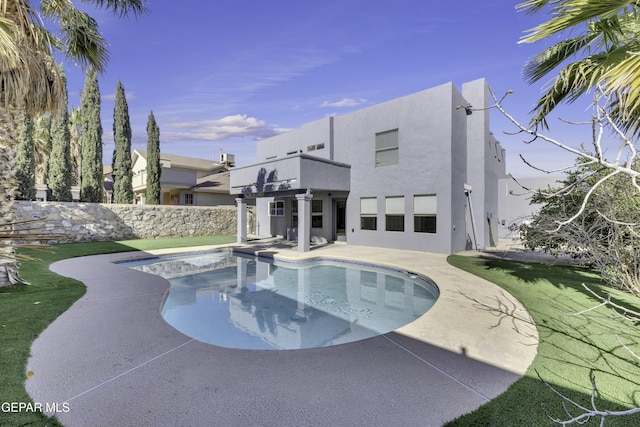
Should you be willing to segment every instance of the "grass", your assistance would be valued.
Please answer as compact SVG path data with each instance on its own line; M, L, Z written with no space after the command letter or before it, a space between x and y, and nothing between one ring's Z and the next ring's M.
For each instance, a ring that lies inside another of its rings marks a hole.
M235 241L235 236L206 236L184 238L62 244L51 247L51 251L46 252L23 248L18 252L38 259L23 262L20 268L20 274L31 286L20 285L0 288L0 405L5 405L0 407L0 426L60 426L55 418L50 418L40 412L10 412L5 406L13 402L33 402L25 390L26 370L31 344L44 329L85 293L85 287L81 282L55 274L49 270L49 265L58 260L80 256L131 251L230 243Z
M537 355L524 377L512 385L505 393L471 413L451 422L447 426L536 426L555 425L545 415L543 406L551 416L564 420L569 418L562 408L562 402L538 377L535 370L558 391L586 407L590 407L591 384L590 375L595 375L597 385L596 406L602 410L624 410L640 406L640 361L636 359L616 340L617 336L636 353L640 355L640 331L637 325L613 316L611 310L605 307L584 311L598 305L599 301L583 289L583 282L601 295L611 293L614 301L640 312L640 299L602 286L599 276L588 270L572 267L452 255L448 259L450 264L497 284L519 300L528 310L535 321L540 339ZM606 418L606 426L640 426L640 414L630 416ZM596 418L583 425L599 425L600 417ZM572 407L571 412L574 416L580 413Z

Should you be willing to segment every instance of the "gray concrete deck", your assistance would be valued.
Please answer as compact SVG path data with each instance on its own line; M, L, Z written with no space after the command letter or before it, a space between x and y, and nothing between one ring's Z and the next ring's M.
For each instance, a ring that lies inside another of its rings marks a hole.
M293 259L323 256L378 263L419 273L431 278L440 288L440 296L434 307L422 317L392 333L354 343L315 349L280 351L260 351L229 349L201 343L181 334L163 321L159 309L168 288L168 281L109 262L144 255L140 252L94 256L67 260L51 265L54 272L80 280L86 284L88 293L50 325L34 342L27 370L34 373L25 384L35 402L59 405L58 419L66 426L242 426L248 425L423 426L438 426L479 406L498 395L523 374L536 355L538 334L527 312L512 296L490 283L449 266L444 255L335 244L302 254L285 247L261 248L276 257ZM260 246L244 245L244 250Z

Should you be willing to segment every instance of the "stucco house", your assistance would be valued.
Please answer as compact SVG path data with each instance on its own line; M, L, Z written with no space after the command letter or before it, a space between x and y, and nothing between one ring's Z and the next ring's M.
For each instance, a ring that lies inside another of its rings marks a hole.
M108 165L103 165L103 203L112 203L113 197L113 170L112 166Z
M551 175L524 177L518 177L516 180L510 175L500 179L498 184L500 220L499 225L499 238L508 241L515 242L519 242L520 237L518 227L524 222L530 221L533 215L539 211L541 205L530 205L533 194L538 191L545 191L551 188L556 188L560 186L559 182L567 178L559 174L549 174Z
M328 117L306 124L299 129L259 141L257 145L257 163L231 169L230 189L238 205L238 241L246 240L246 205L255 202L256 234L263 236L279 236L298 241L299 251L308 251L311 241L344 241L350 244L450 253L474 247L481 248L496 245L498 238L498 179L505 177L505 152L490 130L488 105L490 98L485 78L462 84L461 92L449 83L337 117Z
M233 157L227 155L219 162L205 159L161 153L161 204L166 205L196 205L200 206L233 205L235 197L230 195L229 186L229 170L233 162L226 160ZM132 154L132 183L136 203L144 204L146 196L147 176L147 151L135 149Z

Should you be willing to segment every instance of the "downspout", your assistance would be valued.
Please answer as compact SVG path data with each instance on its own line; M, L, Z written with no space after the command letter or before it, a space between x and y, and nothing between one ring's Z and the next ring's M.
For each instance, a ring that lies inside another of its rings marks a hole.
M464 188L465 194L468 200L468 204L469 208L471 223L475 249L477 252L478 248L478 247L476 231L475 218L473 212L472 203L470 195L471 195L472 189L471 185L467 184L464 184Z

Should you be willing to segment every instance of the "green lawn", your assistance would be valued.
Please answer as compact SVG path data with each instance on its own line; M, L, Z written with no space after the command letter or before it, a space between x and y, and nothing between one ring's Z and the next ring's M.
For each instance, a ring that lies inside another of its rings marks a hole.
M537 356L524 377L515 383L503 394L475 411L447 425L452 426L537 426L554 425L544 414L543 405L551 416L567 420L559 398L536 376L535 370L558 391L584 406L589 407L591 390L590 375L594 373L598 389L596 404L600 410L623 410L640 406L640 361L632 357L616 339L616 335L636 353L640 354L640 326L613 316L611 310L604 307L574 315L597 305L598 301L582 288L583 282L600 294L612 292L614 301L640 312L640 299L603 287L597 275L588 270L571 267L453 255L448 258L450 264L495 283L513 295L526 307L536 323L540 339ZM626 417L607 418L605 426L640 426L640 414ZM599 425L600 417L584 425ZM578 415L579 411L571 408L572 414Z
M235 236L207 236L185 238L66 244L53 246L50 252L35 251L31 249L19 249L20 253L38 258L38 260L22 262L20 273L32 286L15 286L0 288L0 406L0 426L32 426L59 425L55 419L47 417L41 413L26 412L18 413L10 412L6 405L15 402L32 402L25 390L26 366L32 342L46 327L85 293L85 287L81 282L54 274L49 269L49 265L58 260L80 256L131 251L230 243L235 241Z

